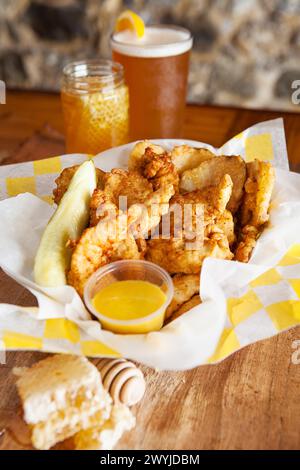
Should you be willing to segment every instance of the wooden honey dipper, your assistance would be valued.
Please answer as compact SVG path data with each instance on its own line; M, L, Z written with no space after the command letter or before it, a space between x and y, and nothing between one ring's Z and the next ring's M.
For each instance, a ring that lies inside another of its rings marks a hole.
M143 397L145 390L145 380L142 372L133 363L122 358L118 359L109 359L105 358L100 360L98 364L99 372L100 372L104 388L108 391L115 402L119 402L129 406L131 406L139 402Z

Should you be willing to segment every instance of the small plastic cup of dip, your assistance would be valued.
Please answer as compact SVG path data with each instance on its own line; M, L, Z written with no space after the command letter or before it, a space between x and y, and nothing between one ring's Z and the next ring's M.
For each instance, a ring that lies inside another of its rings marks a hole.
M87 281L84 292L84 300L88 309L100 322L102 327L115 333L130 334L141 334L159 330L163 325L166 309L172 300L174 292L172 279L166 271L154 263L142 260L121 260L106 265L95 272Z

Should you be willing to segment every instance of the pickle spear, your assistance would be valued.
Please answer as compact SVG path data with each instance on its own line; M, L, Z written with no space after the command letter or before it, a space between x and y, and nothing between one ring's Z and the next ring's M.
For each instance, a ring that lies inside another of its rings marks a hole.
M45 287L57 287L67 284L66 273L69 267L71 255L71 251L68 245L68 241L78 239L88 224L89 216L89 205L92 194L97 185L96 170L93 161L86 161L78 168L73 177L68 188L55 212L48 223L43 234L35 259L34 270L34 278L36 283Z

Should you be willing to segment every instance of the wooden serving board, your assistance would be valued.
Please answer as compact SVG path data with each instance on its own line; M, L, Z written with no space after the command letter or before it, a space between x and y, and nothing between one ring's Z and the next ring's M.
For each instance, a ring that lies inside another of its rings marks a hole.
M217 365L203 366L187 372L158 372L142 367L146 377L147 387L145 398L133 409L137 419L137 427L119 441L118 449L300 449L300 364L292 363L293 342L300 339L300 326L270 339L248 346ZM3 164L37 159L63 152L62 123L58 96L39 93L8 93L7 105L0 107L0 156ZM279 113L222 108L190 106L187 110L184 137L203 141L219 146L242 130L256 122L277 117ZM29 366L45 356L41 353L29 352L9 352L6 358L6 364L0 366L0 416L9 413L17 427L20 417L20 405L15 386L15 379L12 372L13 367ZM291 165L294 170L300 170L300 132L300 114L284 114L288 147ZM0 302L15 303L26 306L33 305L35 301L34 297L0 271ZM7 432L0 434L0 450L23 448ZM70 443L63 443L60 448L70 449ZM42 127L48 121L50 126Z

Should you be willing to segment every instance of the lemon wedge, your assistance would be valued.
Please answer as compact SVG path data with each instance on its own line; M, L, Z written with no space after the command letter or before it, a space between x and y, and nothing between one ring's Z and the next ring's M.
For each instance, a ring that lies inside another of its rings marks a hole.
M71 251L68 245L68 240L76 240L81 234L88 224L89 216L89 205L92 194L97 184L96 170L93 161L85 161L76 171L71 181L68 189L61 200L59 205L49 222L44 232L36 255L34 267L34 278L36 283L45 287L55 287L67 284L66 272L69 267L71 255Z
M125 30L129 30L135 33L138 38L142 38L144 36L145 30L145 25L143 19L138 15L134 12L130 10L127 10L122 13L119 16L116 21L115 28L115 32L120 32Z

